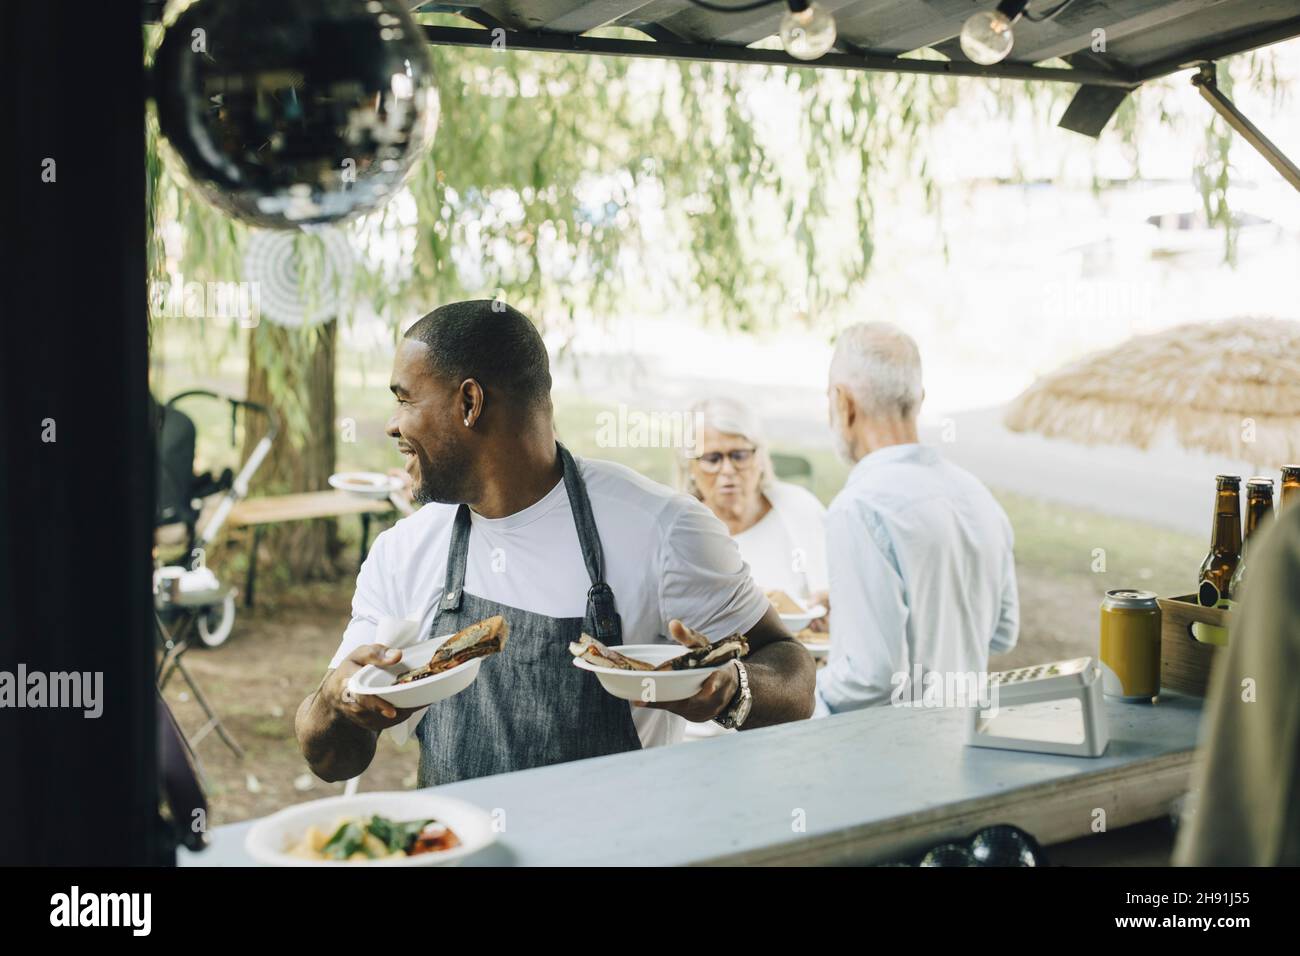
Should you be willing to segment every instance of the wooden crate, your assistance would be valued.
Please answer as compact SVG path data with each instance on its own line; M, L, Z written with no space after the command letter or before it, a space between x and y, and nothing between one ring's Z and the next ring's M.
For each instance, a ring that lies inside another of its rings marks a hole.
M1191 635L1191 624L1198 623L1213 625L1225 628L1230 628L1231 612L1227 610L1201 606L1194 594L1170 598L1157 598L1162 614L1161 647L1161 687L1204 698L1212 664L1217 647L1197 640Z

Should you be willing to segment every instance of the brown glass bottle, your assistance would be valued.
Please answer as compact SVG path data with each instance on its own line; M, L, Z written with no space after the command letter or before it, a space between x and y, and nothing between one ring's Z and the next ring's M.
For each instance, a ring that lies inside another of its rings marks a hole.
M1300 465L1284 465L1281 470L1282 481L1279 496L1279 513L1284 511L1296 505L1300 505Z
M1267 478L1257 477L1247 481L1247 502L1245 520L1245 527L1240 558L1229 585L1229 596L1234 600L1238 599L1246 577L1249 554L1255 534L1266 527L1273 520L1273 481Z
M1220 475L1216 477L1216 497L1210 550L1201 567L1198 585L1198 595L1201 605L1216 606L1220 599L1230 597L1230 583L1240 557L1241 537L1240 476Z

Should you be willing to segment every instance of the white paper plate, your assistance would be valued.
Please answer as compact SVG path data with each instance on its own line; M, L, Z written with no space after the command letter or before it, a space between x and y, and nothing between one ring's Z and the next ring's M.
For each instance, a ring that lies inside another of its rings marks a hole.
M378 499L386 499L390 493L398 491L402 488L402 481L395 476L374 472L348 472L332 474L328 479L330 486L339 490L362 497Z
M349 680L348 688L356 695L374 694L398 708L423 707L452 696L470 686L477 677L483 658L475 658L442 673L400 685L395 684L398 677L412 669L427 664L435 652L451 635L446 635L413 645L402 650L402 658L397 664L385 666L367 665L353 675Z
M679 671L631 671L594 665L582 659L574 658L575 666L595 673L604 689L613 696L630 701L667 702L685 699L694 695L710 674L725 666L729 666L729 662L712 667ZM612 645L611 649L627 657L655 665L687 652L686 648L680 645L656 644L633 644L629 645Z
M256 822L245 837L245 849L259 863L275 866L313 866L336 867L453 865L493 843L495 836L491 814L473 805L453 798L420 792L379 792L327 798L289 807ZM388 860L360 861L310 860L288 855L287 848L302 839L309 825L328 830L340 817L368 817L375 814L397 821L436 819L449 827L461 841L460 846L447 850Z
M828 610L822 605L818 604L807 609L803 614L779 614L780 619L793 634L804 629L813 621L825 616Z

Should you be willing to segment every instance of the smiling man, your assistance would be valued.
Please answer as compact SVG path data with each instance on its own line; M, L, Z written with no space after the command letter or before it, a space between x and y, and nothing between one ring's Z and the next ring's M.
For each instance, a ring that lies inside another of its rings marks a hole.
M446 635L483 618L501 613L511 626L506 650L484 660L478 678L466 691L431 706L418 725L421 787L680 741L686 721L716 720L745 729L809 717L813 709L814 665L806 651L786 633L721 523L699 503L613 463L578 459L555 441L548 355L528 317L500 303L480 299L441 307L413 324L397 349L391 386L398 405L386 429L408 461L414 499L425 506L378 537L358 577L350 623L323 683L299 708L296 724L302 750L315 773L330 781L362 773L373 757L378 733L411 716L374 697L353 698L345 689L349 677L365 664L395 664L400 655L373 642L382 617L419 619L427 637ZM653 642L686 625L713 639L743 632L751 645L750 655L710 676L696 696L673 703L634 705L603 692L595 676L574 666L567 646L585 631L610 645Z

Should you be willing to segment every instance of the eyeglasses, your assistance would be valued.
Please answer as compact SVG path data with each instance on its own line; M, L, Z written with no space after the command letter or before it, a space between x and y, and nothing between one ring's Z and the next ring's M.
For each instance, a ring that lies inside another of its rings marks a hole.
M747 469L753 465L757 448L752 448L734 449L727 452L715 452L694 456L691 460L695 461L703 472L712 474L720 472L724 458L729 458L737 472Z

